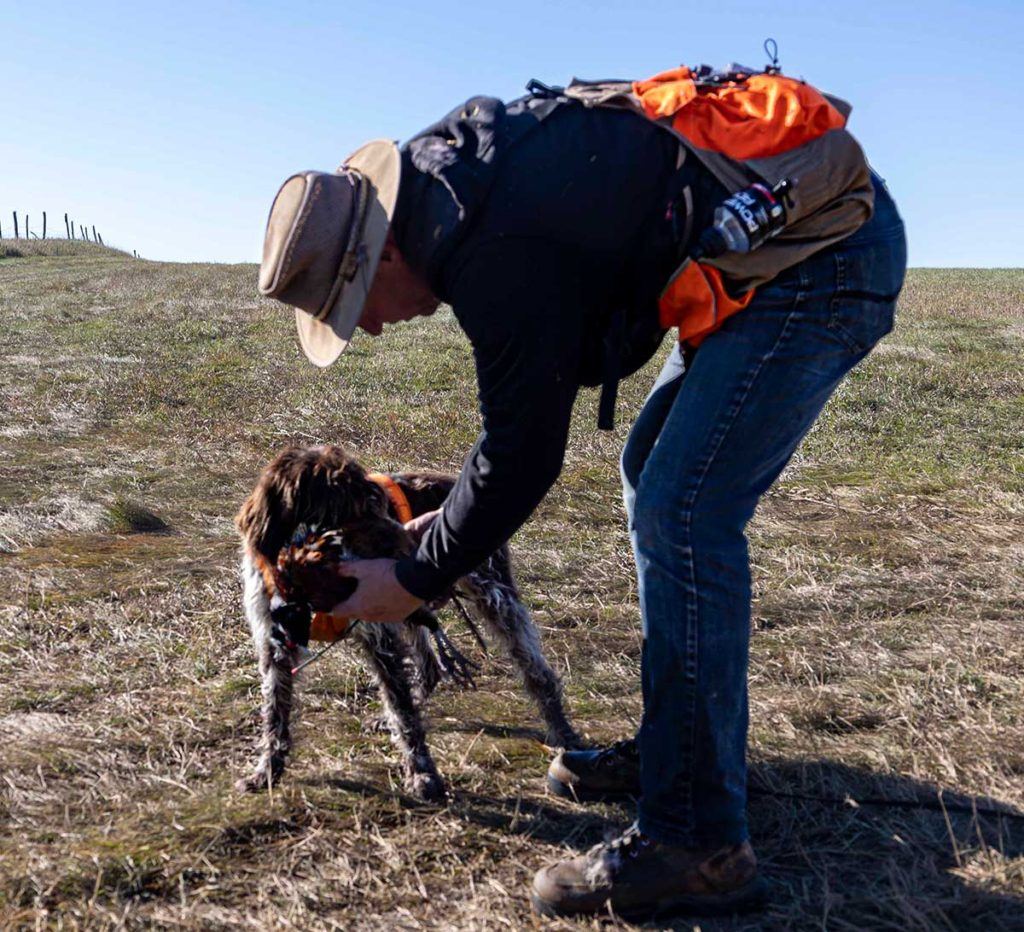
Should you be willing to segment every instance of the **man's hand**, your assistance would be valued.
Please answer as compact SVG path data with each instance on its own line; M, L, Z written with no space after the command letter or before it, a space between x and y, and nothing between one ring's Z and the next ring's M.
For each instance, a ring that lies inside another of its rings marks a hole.
M419 543L426 532L437 518L442 509L437 509L422 514L405 523L404 527L416 543Z
M343 562L339 567L339 574L358 580L358 585L351 597L333 607L330 614L346 618L355 618L368 622L401 622L424 603L410 593L398 582L395 572L396 561L392 559L367 559Z

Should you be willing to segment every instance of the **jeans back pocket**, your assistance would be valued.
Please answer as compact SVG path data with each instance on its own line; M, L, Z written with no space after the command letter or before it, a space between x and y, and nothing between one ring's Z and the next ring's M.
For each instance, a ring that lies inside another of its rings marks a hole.
M828 326L852 352L859 355L867 352L880 340L893 329L896 301L882 301L864 297L854 297L847 295L837 295L832 298Z
M895 223L876 233L870 240L843 248L843 243L834 252L836 287L830 306L829 327L856 353L866 353L884 336L892 330L896 304L905 277L906 265L906 241L902 224L897 218Z

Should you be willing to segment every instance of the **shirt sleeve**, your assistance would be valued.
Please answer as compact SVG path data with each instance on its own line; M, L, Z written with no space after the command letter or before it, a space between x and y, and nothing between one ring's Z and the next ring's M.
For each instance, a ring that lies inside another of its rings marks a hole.
M574 400L578 391L588 280L583 264L572 250L539 239L501 237L479 245L460 266L449 288L455 314L472 344L478 379L482 429L438 518L424 536L417 551L398 562L397 579L408 591L425 600L433 599L482 562L526 521L561 472Z

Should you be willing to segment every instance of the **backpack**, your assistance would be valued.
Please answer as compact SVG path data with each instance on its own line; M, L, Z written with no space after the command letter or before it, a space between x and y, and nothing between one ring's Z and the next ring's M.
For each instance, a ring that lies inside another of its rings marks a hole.
M659 308L662 326L679 328L679 340L692 347L751 302L757 286L820 250L852 234L872 215L874 195L868 163L860 146L846 128L850 105L803 82L783 75L776 65L761 71L734 65L720 72L705 65L693 69L684 66L660 73L645 81L584 81L576 79L558 93L591 107L600 106L631 110L655 122L679 139L682 158L696 158L731 192L758 182L770 188L787 179L793 182L784 230L752 253L726 253L716 258L697 261L685 254L660 295ZM692 233L683 236L682 248L688 248Z

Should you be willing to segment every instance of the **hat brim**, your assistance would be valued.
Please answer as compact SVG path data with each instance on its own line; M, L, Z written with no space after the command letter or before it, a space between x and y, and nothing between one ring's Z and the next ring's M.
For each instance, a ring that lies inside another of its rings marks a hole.
M330 366L347 347L359 321L386 241L397 199L401 172L401 157L397 146L392 140L376 140L359 147L339 168L356 168L372 186L362 241L364 257L353 280L345 285L335 305L322 320L296 307L295 316L300 343L307 358L318 367Z

